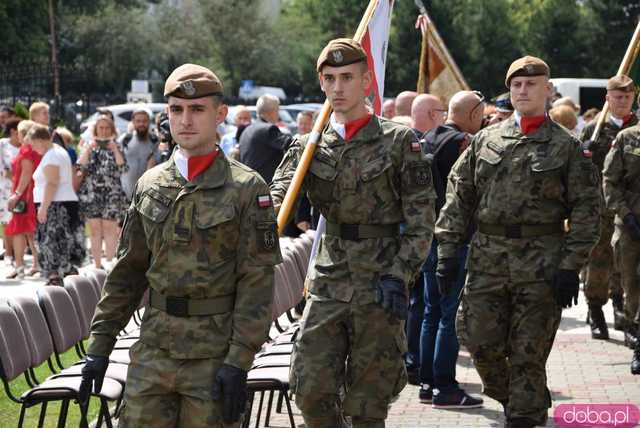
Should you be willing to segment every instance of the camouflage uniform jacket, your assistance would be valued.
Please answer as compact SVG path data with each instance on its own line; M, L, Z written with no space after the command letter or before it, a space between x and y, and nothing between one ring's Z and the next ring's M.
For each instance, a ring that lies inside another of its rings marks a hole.
M622 224L622 220L629 212L640 218L640 124L620 132L617 136L612 147L605 160L603 176L603 187L607 208L613 210L616 214L616 224Z
M571 229L561 239L556 235L517 239L479 233L474 236L468 261L469 269L500 275L508 270L513 280L532 281L550 279L556 269L580 270L598 236L600 202L595 169L589 159L584 157L578 141L559 125L548 119L530 136L523 136L514 116L476 134L469 147L457 161L448 178L447 199L436 224L436 235L439 242L439 256L455 258L456 250L463 244L468 224L472 221L494 225L534 225L560 223L570 218Z
M604 167L604 160L611 147L616 135L622 130L638 124L638 120L635 114L634 114L629 122L621 128L619 127L610 120L606 120L604 123L598 138L591 146L590 149L592 153L592 161L597 167L598 174L601 174ZM583 128L580 138L583 142L591 138L595 129L597 120L593 120Z
M172 158L146 172L138 181L131 205L128 210L118 248L118 259L107 279L91 328L90 354L109 355L118 333L126 324L148 287L163 295L199 299L236 295L232 312L205 316L176 317L154 308L146 307L139 338L145 344L165 349L175 359L216 358L242 369L250 368L255 353L266 339L271 317L271 304L274 279L274 265L282 261L275 231L275 214L270 203L263 209L257 198L262 195L269 198L269 188L255 171L221 154L207 170L188 183L180 174Z
M362 305L374 302L376 286L380 275L389 274L410 283L427 257L435 220L435 196L429 163L424 156L413 132L408 128L375 116L347 142L329 125L325 128L304 181L302 192L306 192L311 203L330 222L342 224L375 225L404 223L403 233L396 237L350 240L325 234L321 241L314 267L309 274L309 292L344 302L352 301ZM279 206L290 184L308 137L303 136L293 142L275 174L271 186L275 207Z

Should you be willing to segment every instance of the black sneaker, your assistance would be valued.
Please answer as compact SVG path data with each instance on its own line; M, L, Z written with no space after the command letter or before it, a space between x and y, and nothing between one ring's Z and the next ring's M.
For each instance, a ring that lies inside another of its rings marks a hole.
M419 392L419 400L421 403L428 404L432 403L433 397L433 388L427 384L423 384L420 389Z
M454 391L446 393L439 392L433 396L432 407L438 409L454 409L477 408L482 407L483 399L475 398L469 395L462 389L458 389Z

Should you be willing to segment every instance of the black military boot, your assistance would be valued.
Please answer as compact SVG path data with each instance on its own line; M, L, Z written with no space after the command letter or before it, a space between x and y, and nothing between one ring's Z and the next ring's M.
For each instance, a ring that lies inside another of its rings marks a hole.
M532 420L528 418L516 417L512 418L509 418L505 424L505 428L534 428L537 424Z
M631 363L631 373L634 375L640 375L640 340L636 340L634 351ZM640 326L637 331L637 336L640 336Z
M624 331L624 321L625 321L623 305L623 295L613 295L611 297L613 309L614 319L614 329L620 331Z
M638 327L634 324L631 325L626 327L624 334L624 342L627 347L633 350L635 349L638 342L637 336L636 336L638 329Z
M589 310L591 321L590 325L591 329L591 335L593 339L605 340L609 340L609 334L608 329L602 309L602 305L593 304L589 304Z

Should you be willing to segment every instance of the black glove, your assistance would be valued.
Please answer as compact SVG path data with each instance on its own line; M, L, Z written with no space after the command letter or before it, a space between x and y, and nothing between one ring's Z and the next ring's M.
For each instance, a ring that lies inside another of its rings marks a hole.
M108 357L88 355L84 366L81 371L82 379L79 390L79 396L78 400L81 405L86 405L92 392L92 386L95 393L99 393L101 390L106 372L108 367L109 361Z
M552 285L557 303L563 308L570 308L573 304L577 305L578 301L579 287L579 277L577 271L571 270L560 269L555 275L552 281Z
M628 213L623 220L625 226L630 235L632 240L636 241L640 241L640 223L634 214Z
M247 377L247 372L241 369L227 364L223 364L215 375L212 393L213 400L218 401L223 400L223 419L226 424L232 424L239 421L241 415L245 410L247 395L246 387Z
M592 146L594 145L594 141L590 139L587 139L581 143L581 147L583 151L591 151Z
M408 313L408 302L405 289L405 285L403 281L390 275L383 275L380 279L377 290L377 303L381 305L384 310L400 320L406 320Z
M438 258L438 261L436 271L436 276L438 284L438 289L441 295L444 296L448 295L454 287L458 278L459 266L459 262L457 258Z

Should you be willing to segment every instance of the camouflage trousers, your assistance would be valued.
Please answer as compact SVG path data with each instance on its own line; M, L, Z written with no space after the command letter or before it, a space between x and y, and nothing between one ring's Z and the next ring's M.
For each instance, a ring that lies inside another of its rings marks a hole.
M169 357L167 352L159 348L147 345L139 341L130 350L131 361L128 370L124 401L119 417L119 428L138 428L142 427L167 428L235 428L239 427L240 423L228 425L222 422L222 404L211 399L214 376L223 361L211 359L174 359Z
M407 376L402 356L407 350L405 336L402 323L392 318L376 304L359 305L355 303L346 303L310 294L303 314L300 332L294 347L290 380L296 403L302 412L307 428L338 428L342 425L343 415L352 416L353 427L383 427L391 401L407 384Z
M498 401L508 401L507 414L511 417L524 417L532 419L541 424L545 424L548 409L551 405L551 398L546 385L547 380L545 367L561 317L561 308L556 304L550 284L545 281L538 281L518 283L511 282L508 278L475 271L469 271L456 322L457 333L460 341L469 351L482 381L485 394Z
M614 217L600 216L600 235L596 244L592 249L589 256L589 260L585 268L586 274L586 278L584 288L584 292L586 299L589 304L602 305L606 304L610 295L622 295L622 291L619 270L614 262L613 251L611 241L614 229Z
M624 290L624 304L625 320L627 324L630 323L640 324L640 241L633 241L623 226L616 225L613 240L614 249L618 265L620 269L622 286Z

